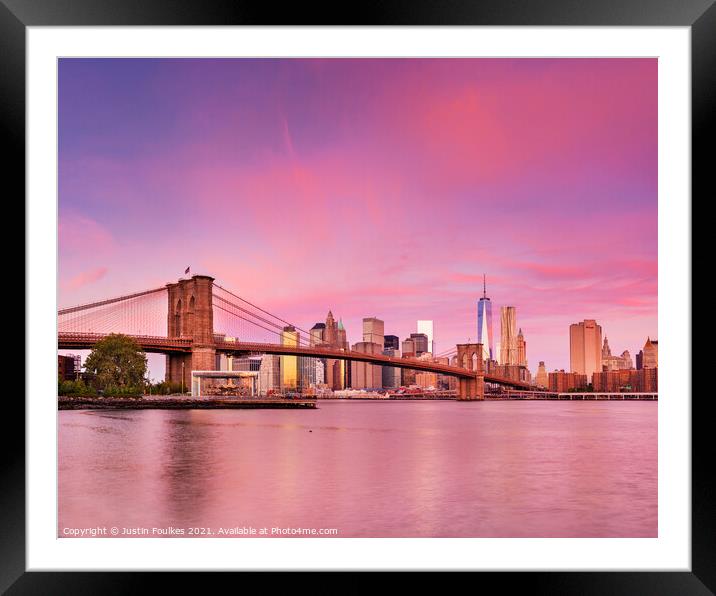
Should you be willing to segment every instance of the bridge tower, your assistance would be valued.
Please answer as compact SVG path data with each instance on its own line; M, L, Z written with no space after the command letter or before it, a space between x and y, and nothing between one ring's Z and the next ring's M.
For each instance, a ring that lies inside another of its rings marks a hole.
M457 366L475 372L474 378L464 378L460 377L458 383L458 400L484 400L484 384L483 347L482 343L457 344Z
M181 279L176 283L167 284L168 304L167 336L171 338L188 338L192 340L192 354L174 354L166 357L166 380L172 382L181 383L183 374L185 388L191 388L191 370L214 370L216 365L213 326L213 312L212 295L214 278L202 275L195 275L190 279Z

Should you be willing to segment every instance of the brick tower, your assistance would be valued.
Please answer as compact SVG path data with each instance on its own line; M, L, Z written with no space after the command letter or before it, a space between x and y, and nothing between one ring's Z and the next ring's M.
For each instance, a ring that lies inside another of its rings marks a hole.
M475 374L474 378L459 378L458 387L458 400L484 400L484 389L483 348L483 343L457 344L457 366L461 367L474 372Z
M202 275L195 275L190 279L180 279L177 283L167 284L168 296L167 337L180 337L192 339L192 354L174 354L166 356L166 380L181 384L183 371L185 389L191 387L191 370L215 370L215 352L213 332L213 318L212 291L214 278Z

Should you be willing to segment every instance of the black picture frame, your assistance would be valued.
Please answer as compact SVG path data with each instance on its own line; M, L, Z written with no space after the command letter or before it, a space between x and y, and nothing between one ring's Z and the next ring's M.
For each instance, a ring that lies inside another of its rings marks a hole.
M221 0L0 0L0 116L4 161L5 188L11 189L6 200L25 195L25 50L26 28L31 26L214 25L350 25L611 26L691 26L692 60L692 196L714 196L707 145L713 131L712 114L716 92L716 7L713 0L555 0L544 2L525 0L478 2L463 0L430 1L426 0L368 2L349 7L336 2L332 8L295 4L278 7L265 3ZM483 573L478 585L484 589L487 581L498 583L501 592L524 588L532 593L569 594L712 594L716 589L716 528L713 448L708 410L709 394L692 402L692 572L565 572ZM0 589L9 594L81 594L142 592L158 581L162 590L171 589L176 582L184 589L206 589L206 577L196 573L54 572L25 572L25 459L23 433L10 439L6 429L2 460L3 489L0 493L2 527ZM24 428L25 408L18 395L8 394L5 398L5 427ZM679 398L692 399L690 386ZM339 583L322 585L338 588Z

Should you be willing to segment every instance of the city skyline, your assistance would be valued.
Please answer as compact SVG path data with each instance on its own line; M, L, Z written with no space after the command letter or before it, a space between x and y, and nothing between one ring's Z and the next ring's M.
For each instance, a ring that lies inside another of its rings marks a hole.
M545 362L548 370L569 368L568 326L577 320L597 319L615 347L635 354L647 336L658 338L656 303L656 61L652 59L604 60L60 60L59 303L66 306L178 278L187 266L210 274L307 329L331 310L342 318L351 344L360 340L363 317L385 320L385 332L404 338L415 332L416 320L434 320L438 347L476 339L475 303L482 293L483 272L490 278L493 308L515 304L529 347L529 363Z

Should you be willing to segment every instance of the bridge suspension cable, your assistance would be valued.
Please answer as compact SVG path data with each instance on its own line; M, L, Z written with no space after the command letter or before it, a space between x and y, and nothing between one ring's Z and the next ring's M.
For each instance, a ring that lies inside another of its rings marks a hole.
M288 326L291 326L307 335L310 335L310 333L304 329L294 324L289 322L278 316L271 313L241 297L220 285L214 282L214 287L219 289L227 293L233 297L258 310L283 323Z
M133 335L147 335L166 336L167 308L166 287L162 287L95 302L58 310L58 332L101 333L123 333Z
M108 305L118 302L131 299L162 291L166 291L166 287L161 287L121 296L96 302L79 305L58 310L58 316L65 315L72 313Z

